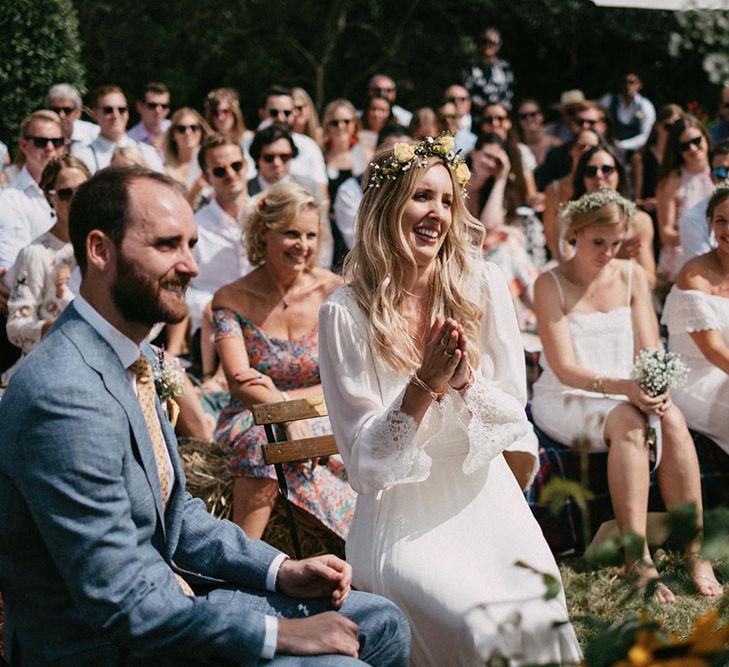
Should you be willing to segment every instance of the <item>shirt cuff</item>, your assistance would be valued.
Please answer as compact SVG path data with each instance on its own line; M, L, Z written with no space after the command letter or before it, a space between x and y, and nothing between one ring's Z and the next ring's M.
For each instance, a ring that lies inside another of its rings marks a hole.
M281 553L276 556L270 565L267 572L265 585L267 590L272 592L276 592L276 583L278 572L283 561L289 557L285 554Z
M277 644L278 626L278 619L273 616L267 615L264 617L265 623L264 645L261 654L261 658L269 660L274 658Z

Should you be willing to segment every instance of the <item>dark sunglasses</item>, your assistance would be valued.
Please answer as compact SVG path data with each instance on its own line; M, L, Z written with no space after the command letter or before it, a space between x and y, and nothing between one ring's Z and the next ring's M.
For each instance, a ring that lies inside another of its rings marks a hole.
M218 166L211 169L212 174L218 178L222 178L226 175L228 168L232 168L234 172L238 173L242 170L244 165L243 161L236 161L227 165Z
M469 100L469 96L452 96L447 98L447 101L456 104L454 103L461 102L465 102Z
M62 137L48 137L30 136L30 135L24 137L26 141L31 141L36 148L46 148L49 142L51 142L54 148L61 148L64 144L66 140Z
M60 115L64 115L68 116L76 110L76 106L54 106L50 107L50 111L51 110L60 116Z
M54 194L62 201L69 201L74 194L77 188L66 187L68 188L61 188L57 190L49 190L47 194Z
M689 150L692 145L700 149L703 137L704 136L700 135L692 139L681 143L679 145L680 152L685 152Z
M271 154L261 155L261 159L268 164L272 164L278 158L285 164L289 162L294 156L290 153L280 154L274 153L276 154Z
M530 118L534 118L538 116L541 112L539 111L531 111L529 112L523 112L519 113L519 118L520 120L524 120Z
M608 176L616 171L616 167L613 165L589 165L585 167L585 176L590 178L594 178L600 173L604 176Z
M353 119L332 119L327 122L330 127L338 127L340 124L344 126L349 126L353 121Z
M385 94L395 92L395 87L374 87L370 90L375 93L378 94Z
M105 115L112 115L116 111L121 115L125 115L128 111L128 106L105 106L101 108Z
M499 124L503 123L508 119L508 115L489 115L487 116L483 116L482 120L484 123L495 124Z
M295 108L297 112L301 113L305 109L305 105L295 105Z
M150 110L155 110L159 108L163 110L170 110L170 105L166 103L149 102L145 102L145 106Z
M716 167L711 169L711 173L712 177L718 180L722 180L726 179L729 174L729 167Z
M176 133L183 134L187 132L188 130L194 133L200 131L201 127L199 124L191 124L187 125L183 124L176 124L172 127Z
M293 110L287 109L280 109L272 108L268 110L269 116L273 118L283 115L285 118L289 118L293 112Z
M500 40L496 40L488 38L486 38L482 39L482 45L495 46L500 46L501 43Z
M580 126L584 128L586 127L591 129L595 127L599 120L583 118L576 118L576 123Z

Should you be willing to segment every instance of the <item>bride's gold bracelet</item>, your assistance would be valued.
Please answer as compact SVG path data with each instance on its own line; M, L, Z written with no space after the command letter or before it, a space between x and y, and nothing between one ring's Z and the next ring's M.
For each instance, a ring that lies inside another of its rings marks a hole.
M431 398L437 402L441 401L446 392L445 390L440 392L436 391L421 379L418 377L417 372L411 376L409 381L414 385L426 393L431 396Z
M596 375L592 381L592 391L596 393L601 393L605 398L609 397L609 394L605 390L603 383L603 377L600 375Z
M457 387L450 385L453 390L460 392L466 390L471 387L474 381L474 378L471 366L469 365L468 370L469 368L469 374L467 379L461 387Z

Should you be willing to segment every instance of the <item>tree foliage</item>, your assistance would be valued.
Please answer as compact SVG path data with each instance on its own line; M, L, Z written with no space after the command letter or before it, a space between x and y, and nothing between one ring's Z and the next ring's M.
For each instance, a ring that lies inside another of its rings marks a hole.
M8 2L0 2L0 104L0 137L5 143L15 141L18 126L25 115L44 105L48 87L54 83L69 82L83 90L85 70L81 63L77 16L71 0L12 0Z

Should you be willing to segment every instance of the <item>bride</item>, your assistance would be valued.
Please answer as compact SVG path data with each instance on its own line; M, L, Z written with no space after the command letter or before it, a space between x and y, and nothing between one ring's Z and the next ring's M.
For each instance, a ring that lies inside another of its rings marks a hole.
M334 433L352 485L359 495L347 546L347 557L354 567L356 588L382 594L396 602L409 618L413 635L412 666L477 665L492 657L506 656L516 665L539 662L574 663L582 656L567 614L563 593L547 599L543 573L560 580L557 566L502 452L532 450L533 438L522 407L526 399L523 353L509 291L497 267L479 259L483 227L467 212L462 197L470 173L460 157L453 154L452 138L443 134L437 139L428 138L416 145L400 144L378 156L367 173L368 186L359 210L357 241L346 266L347 286L337 290L323 306L320 315L320 364L323 388Z

